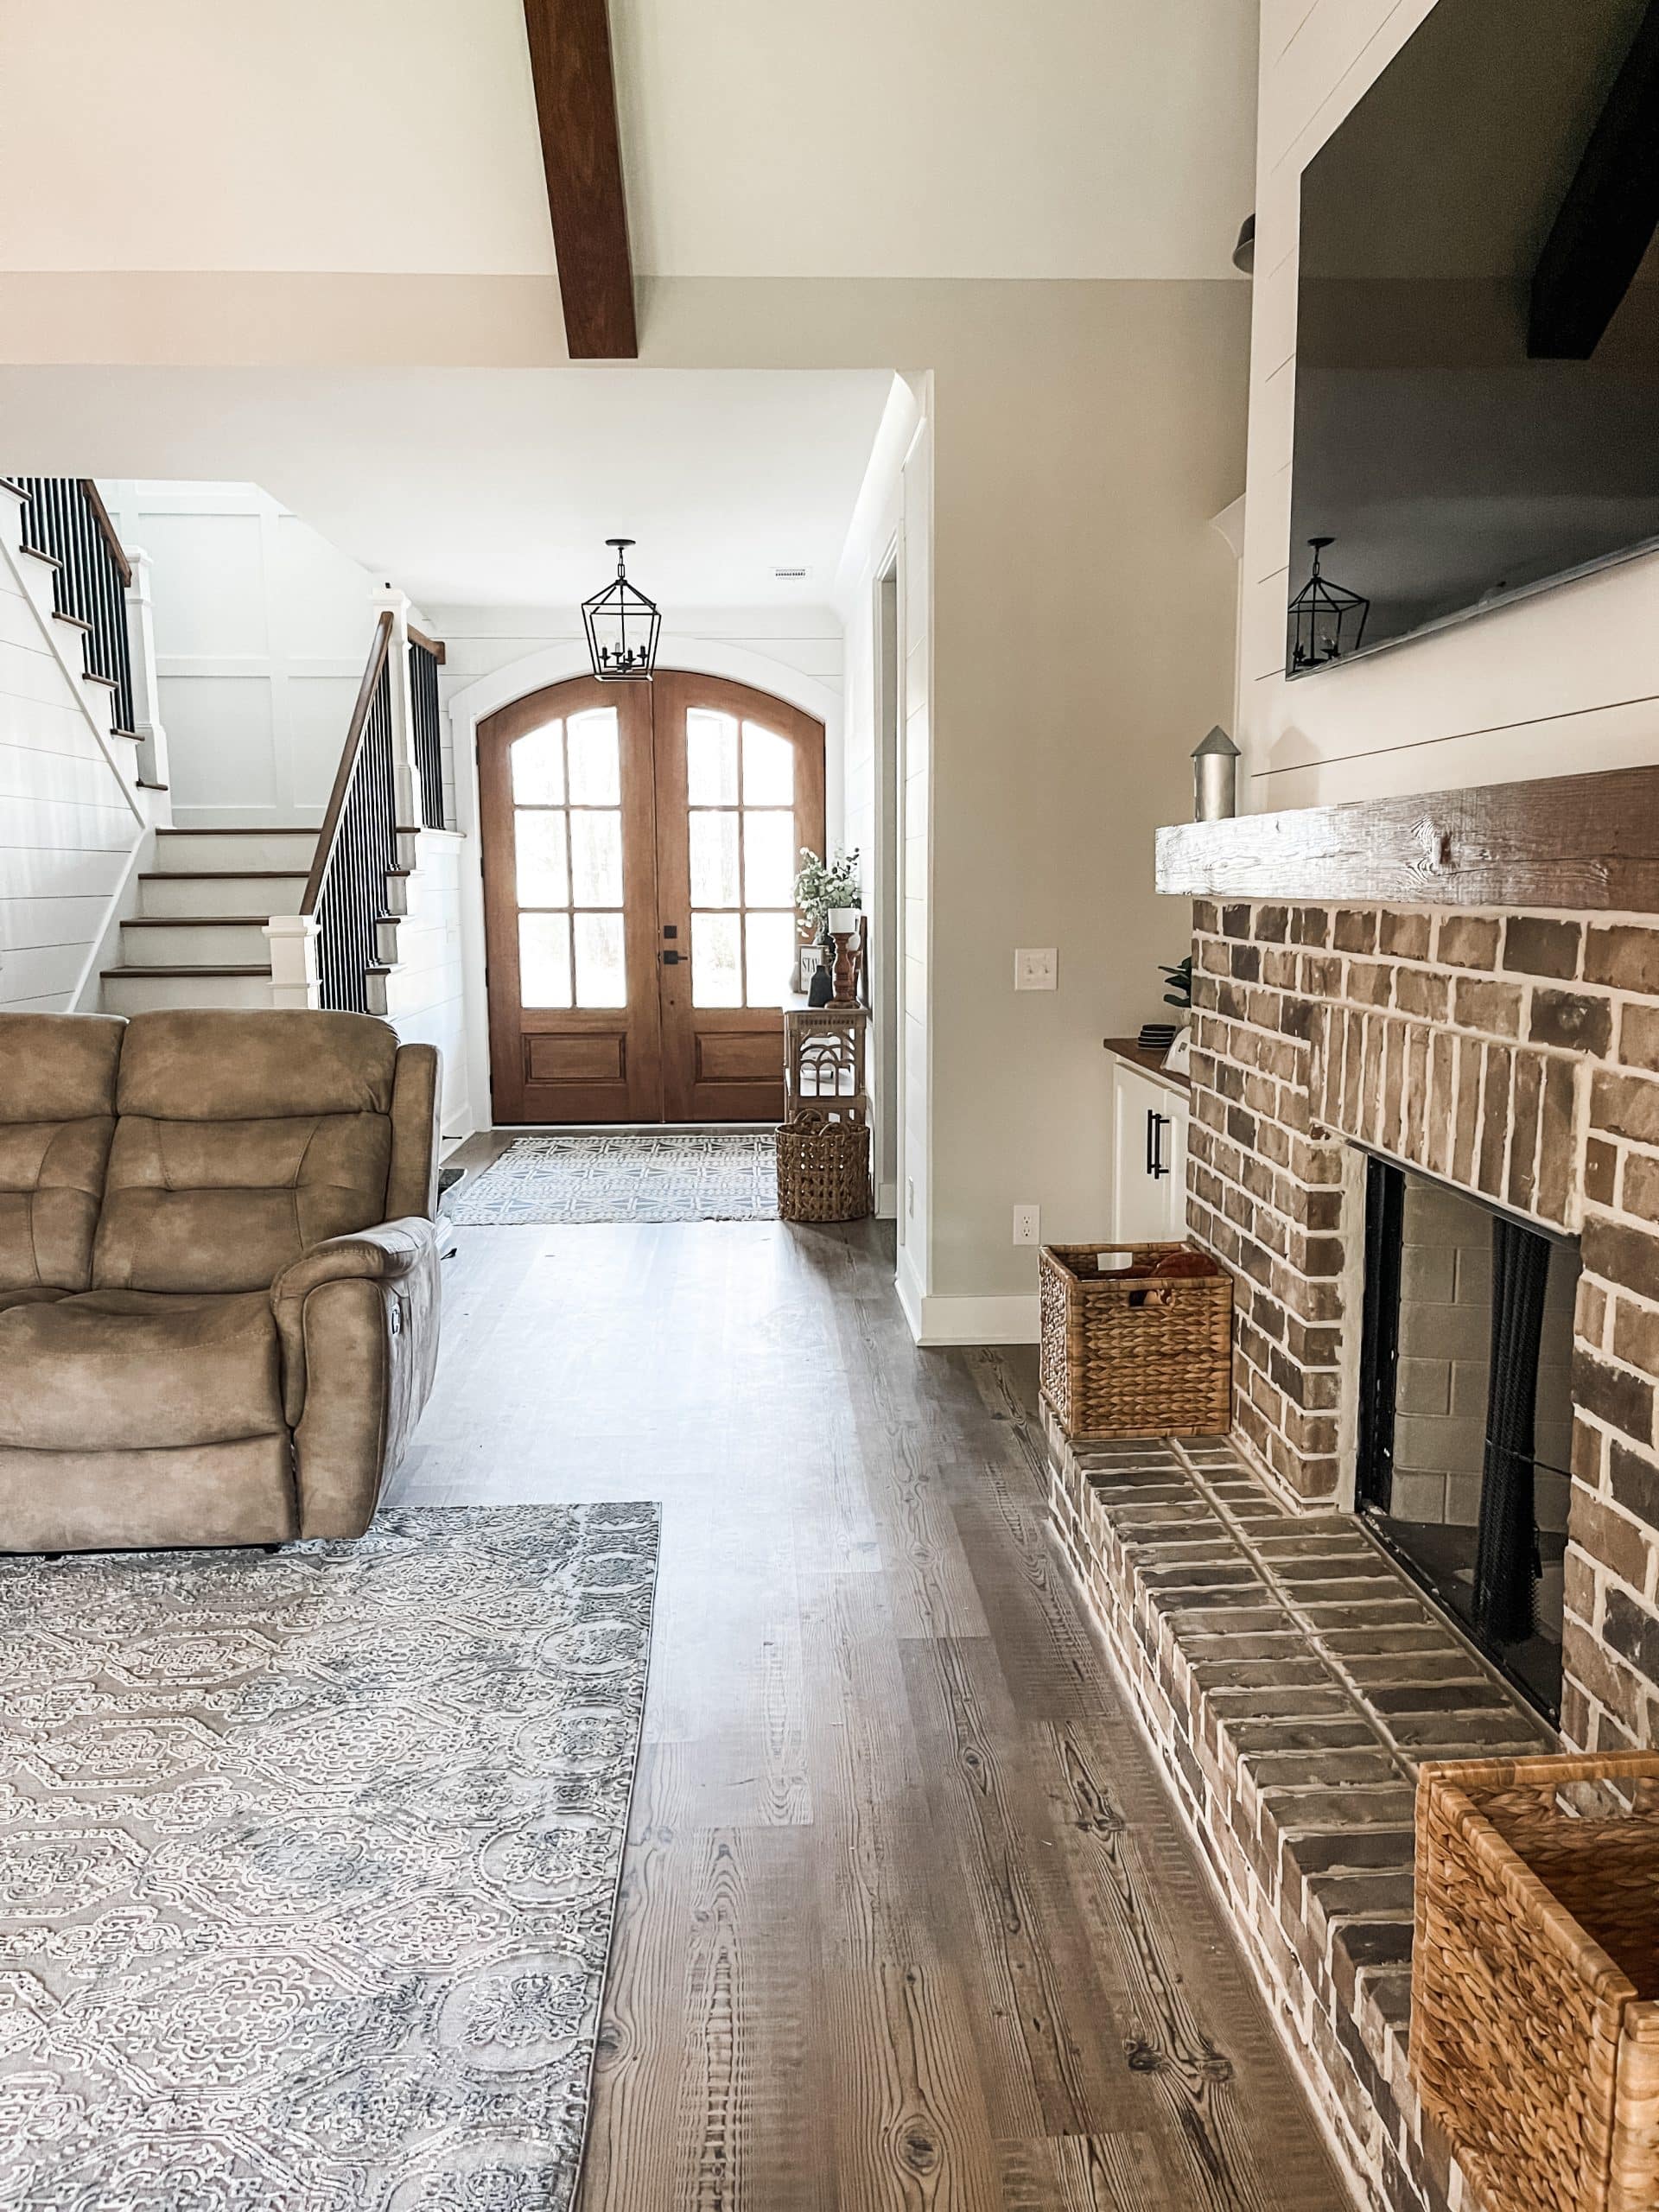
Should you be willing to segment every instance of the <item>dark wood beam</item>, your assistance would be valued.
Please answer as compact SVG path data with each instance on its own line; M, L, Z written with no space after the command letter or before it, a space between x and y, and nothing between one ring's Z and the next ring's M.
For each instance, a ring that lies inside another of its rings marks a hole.
M1659 912L1659 766L1643 767L1175 825L1157 831L1157 889L1168 894L1251 899L1395 903Z
M1528 350L1533 359L1590 359L1633 280L1659 226L1659 0L1650 0L1538 262L1531 289Z
M636 358L638 352L632 266L623 187L607 0L524 0L525 21L569 350L573 359Z

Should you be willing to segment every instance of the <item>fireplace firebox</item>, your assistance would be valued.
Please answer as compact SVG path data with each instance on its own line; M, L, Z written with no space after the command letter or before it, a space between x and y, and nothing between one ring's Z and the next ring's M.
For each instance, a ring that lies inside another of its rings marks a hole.
M1560 1709L1564 1562L1569 1499L1573 1309L1579 1269L1578 1244L1373 1154L1366 1158L1363 1309L1357 1430L1357 1504L1376 1535L1526 1697L1553 1721Z

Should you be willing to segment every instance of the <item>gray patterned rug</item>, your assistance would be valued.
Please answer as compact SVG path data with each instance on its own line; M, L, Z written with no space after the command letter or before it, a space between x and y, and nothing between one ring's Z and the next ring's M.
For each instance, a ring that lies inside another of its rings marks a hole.
M777 1218L775 1147L772 1131L695 1132L671 1130L645 1132L562 1133L520 1137L493 1165L461 1185L445 1215L458 1225L579 1225L623 1222L655 1223Z
M645 1690L658 1529L654 1504L386 1511L359 1543L309 1542L264 1553L142 1554L0 1563L0 2206L38 2212L565 2212L575 2188Z

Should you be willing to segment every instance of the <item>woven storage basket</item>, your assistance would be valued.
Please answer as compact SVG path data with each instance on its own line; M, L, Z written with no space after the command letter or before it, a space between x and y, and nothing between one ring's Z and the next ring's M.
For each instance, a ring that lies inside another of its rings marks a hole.
M1099 1274L1099 1260L1141 1262L1192 1248L1166 1243L1130 1246L1087 1244L1045 1246L1039 1255L1041 1390L1069 1437L1081 1444L1121 1438L1226 1433L1230 1425L1232 1280L1212 1261L1205 1275L1121 1279Z
M1421 1767L1416 1802L1416 1890L1409 2063L1425 2107L1449 2136L1482 2212L1649 2212L1659 2204L1659 1754L1634 1753L1431 1764Z
M863 1217L872 1211L869 1167L869 1131L862 1121L830 1119L804 1111L779 1127L776 1134L779 1212L781 1219L801 1222L836 1222Z

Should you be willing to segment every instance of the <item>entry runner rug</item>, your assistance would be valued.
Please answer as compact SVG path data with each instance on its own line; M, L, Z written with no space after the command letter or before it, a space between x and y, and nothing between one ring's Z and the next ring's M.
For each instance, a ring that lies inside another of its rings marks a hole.
M521 1137L492 1166L462 1185L447 1210L447 1218L459 1225L582 1224L769 1219L777 1217L775 1146L772 1132L664 1132L563 1133Z
M385 1511L360 1542L302 1541L276 1554L220 1551L0 1561L0 2206L46 2212L567 2212L576 2183L642 1712L658 1545L654 1504Z

